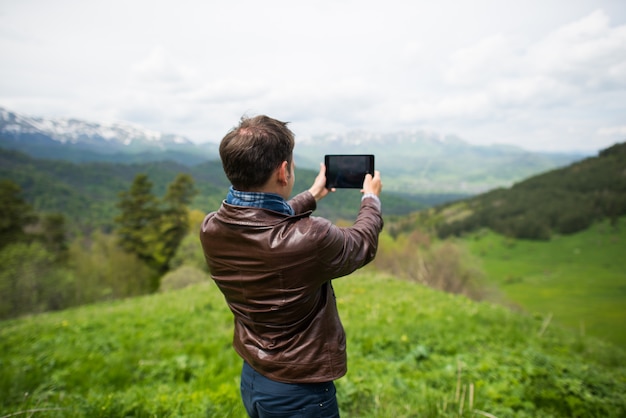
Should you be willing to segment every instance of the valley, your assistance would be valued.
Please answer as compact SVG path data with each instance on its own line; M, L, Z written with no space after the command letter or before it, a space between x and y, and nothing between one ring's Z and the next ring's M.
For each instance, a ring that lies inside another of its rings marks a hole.
M523 240L514 240L486 231L470 235L462 240L468 249L479 260L486 282L497 287L505 297L504 303L516 310L544 318L550 317L553 322L566 326L574 332L603 339L626 349L626 263L623 255L626 244L626 217L622 217L617 224L612 226L607 222L597 223L587 230L573 235L555 237L547 242Z
M407 142L405 136L394 142L358 146L359 151L375 153L386 186L382 196L385 223L376 260L365 269L336 282L337 302L348 333L352 372L338 382L340 407L344 416L622 416L626 411L624 370L626 342L626 262L623 256L626 228L626 144L617 144L592 157L539 155L508 148L468 146L461 141L417 135ZM229 186L217 159L187 158L188 149L126 153L122 147L112 153L70 143L56 143L41 133L0 138L0 180L9 228L2 231L0 286L0 365L0 415L9 416L36 409L44 416L152 416L156 415L231 416L242 413L236 383L240 362L230 347L232 318L210 280L196 235L203 214L218 208ZM140 259L120 248L116 235L120 199L140 177L148 187L147 197L159 203L173 180L182 174L198 192L185 209L186 233L158 274ZM316 176L317 162L326 151L351 152L356 148L346 139L319 139L298 149L295 191L306 190ZM359 205L359 190L340 190L321 201L315 213L343 226L351 224ZM420 144L409 150L406 143Z

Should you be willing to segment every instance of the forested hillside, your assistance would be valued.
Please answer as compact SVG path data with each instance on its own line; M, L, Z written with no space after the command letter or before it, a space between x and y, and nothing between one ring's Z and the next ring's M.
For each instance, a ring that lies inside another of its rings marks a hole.
M19 152L0 149L0 179L10 180L19 186L26 201L30 203L37 212L60 213L72 220L70 228L89 230L97 228L110 229L116 212L115 204L119 193L128 188L136 175L145 173L153 183L155 194L162 195L171 181L180 173L189 174L193 179L198 192L190 207L207 212L216 209L225 195L229 185L219 161L208 161L192 166L170 161L151 162L130 164L99 162L74 163L65 161L34 158ZM386 214L405 214L456 196L454 195L433 195L405 197L399 194L386 195ZM318 214L334 219L354 217L358 203L358 196L351 195L349 191L341 191L320 206ZM305 169L297 169L294 193L308 189L317 172ZM346 199L347 194L355 199Z
M458 235L483 228L488 228L507 236L517 238L547 240L554 234L568 234L583 230L597 220L608 219L614 223L621 216L626 214L626 143L620 143L600 152L598 156L586 159L566 167L535 176L516 184L509 188L500 188L459 202L444 204L408 219L403 219L397 227L401 229L417 225L435 230L439 236L443 238L453 235Z
M4 224L0 230L0 262L3 266L0 276L0 317L11 317L89 303L151 293L165 283L176 286L202 276L207 269L197 241L197 228L205 212L217 209L229 185L217 160L190 167L170 161L143 164L73 163L32 158L18 152L0 150L0 186ZM460 244L440 239L485 227L511 237L544 239L555 233L573 232L584 228L597 219L608 219L616 225L619 217L625 214L625 145L621 144L602 151L599 156L527 180L507 189L500 189L479 196L406 215L435 201L439 196L429 196L428 204L403 195L383 194L385 225L376 262L377 267L398 277L416 281L447 292L464 294L476 299L484 299L488 292L480 278L485 276L474 259ZM340 190L321 201L316 214L328 217L338 223L346 224L355 216L360 199L358 190ZM294 191L307 190L316 174L314 170L298 170ZM188 198L170 198L177 188L189 191Z
M83 416L233 416L243 413L236 383L241 364L231 347L232 317L215 286L208 283L208 272L198 240L198 226L206 210L218 207L228 184L218 163L207 163L187 169L173 162L130 165L112 164L75 164L33 159L15 152L0 152L0 191L4 223L0 229L0 369L0 415ZM437 238L432 231L473 215L470 211L486 199L495 210L505 203L494 204L490 194L406 216L388 216L373 265L336 282L337 302L348 333L351 372L338 382L340 408L344 416L490 416L624 416L624 351L618 346L597 339L623 325L623 270L621 260L614 260L623 239L623 219L618 217L609 232L596 228L593 234L578 234L577 240L553 240L538 249L486 231L459 240ZM521 184L499 192L504 202L517 201L507 194L554 188L556 196L597 196L594 205L621 200L624 146L616 146L587 161L528 180L533 187ZM537 302L528 310L495 304L484 278L499 280L500 289ZM359 192L342 190L324 199L320 208L353 215ZM316 172L299 171L296 189L306 189ZM566 313L580 330L561 328ZM382 198L386 212L393 199L387 194ZM608 210L590 219L613 218ZM60 210L58 215L41 212L45 207ZM529 206L523 214L531 218L536 216ZM573 300L563 287L577 291ZM84 226L67 233L75 223ZM81 212L94 210L92 219Z
M207 162L191 167L168 161L139 164L83 163L36 159L17 152L0 150L0 266L0 319L52 310L58 310L99 301L137 296L155 291L173 275L175 283L204 275L206 268L197 238L197 230L204 214L217 209L224 198L229 184L219 162ZM341 190L324 200L317 213L337 220L355 218L360 201L358 190ZM407 213L424 205L400 196L389 195L384 197L387 212ZM317 172L299 169L294 191L308 190ZM190 260L193 265L192 271L175 272Z

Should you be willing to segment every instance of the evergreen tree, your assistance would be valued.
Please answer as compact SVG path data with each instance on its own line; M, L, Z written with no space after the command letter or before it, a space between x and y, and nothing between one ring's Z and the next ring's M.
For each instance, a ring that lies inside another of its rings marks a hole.
M152 184L146 174L138 174L135 178L129 191L124 191L119 194L119 200L117 204L120 214L114 219L117 225L116 230L120 246L125 250L136 255L142 260L152 267L157 267L154 258L154 247L149 244L150 240L156 235L161 215L158 206L158 200L152 193Z
M37 226L38 231L36 233L38 241L41 241L47 250L54 254L56 261L63 262L67 261L68 253L69 248L66 235L66 220L64 215L59 213L55 213L53 214L47 214L42 216Z
M165 273L171 260L184 237L188 233L189 223L188 206L196 192L192 177L187 174L179 174L174 181L170 184L162 201L158 200L152 193L152 185L146 174L140 174L135 179L129 191L120 193L120 200L117 205L121 212L115 220L117 224L116 231L119 237L119 243L124 250L137 255L137 257L145 262L159 274ZM156 290L159 284L155 282L152 290Z
M160 236L158 241L159 245L159 257L161 264L161 269L165 270L169 267L169 263L189 229L189 213L188 206L191 202L192 198L197 194L194 184L193 178L187 174L179 174L173 182L168 185L168 188L163 200L164 206L159 230Z
M27 225L31 224L37 219L31 207L21 196L21 188L15 183L8 180L0 180L0 249L9 244L26 240L27 236L24 229Z
M191 202L193 198L197 193L193 178L188 174L181 173L177 175L174 181L168 185L167 193L164 198L164 202L171 208L182 208L188 206Z

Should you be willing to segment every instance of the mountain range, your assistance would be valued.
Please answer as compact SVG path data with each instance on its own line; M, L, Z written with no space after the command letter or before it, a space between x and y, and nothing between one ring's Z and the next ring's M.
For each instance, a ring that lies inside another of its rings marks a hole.
M298 167L316 170L326 154L359 153L376 155L376 168L382 172L387 190L410 194L439 193L474 194L500 187L506 187L535 174L563 166L586 157L578 153L549 153L531 152L518 147L501 145L481 146L472 145L456 136L445 136L430 132L417 130L382 134L356 131L341 135L328 134L298 141L294 152ZM170 160L189 166L219 159L216 143L195 143L181 135L165 134L127 123L102 123L71 119L55 119L22 115L0 107L0 147L20 151L37 158L57 159L75 162L102 161L120 163L137 163Z
M102 161L127 163L172 160L190 165L217 158L217 146L213 144L196 144L183 136L163 133L127 123L102 123L73 119L32 117L16 113L0 107L0 147L22 151L34 157L65 160L75 162Z
M28 117L0 108L0 124L3 134L7 136L13 134L15 139L22 135L39 135L47 137L62 144L89 145L96 147L106 144L110 151L122 147L129 147L137 149L154 146L164 150L169 144L192 144L189 140L183 137L175 135L165 135L159 132L153 131L128 124L116 123L96 123L83 121L76 119L48 119L37 117Z

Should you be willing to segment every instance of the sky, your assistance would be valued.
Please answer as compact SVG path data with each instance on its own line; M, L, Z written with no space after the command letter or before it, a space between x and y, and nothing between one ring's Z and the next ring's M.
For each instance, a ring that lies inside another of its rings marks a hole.
M183 135L196 142L218 141L245 115L265 114L289 122L298 139L357 131L388 133L403 131L425 131L443 136L452 134L474 145L511 144L537 151L596 151L626 140L626 0L478 0L466 1L434 0L325 0L301 2L292 0L167 1L149 0L0 0L0 106L28 116L74 118L98 122L127 122L160 132Z

